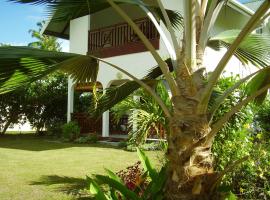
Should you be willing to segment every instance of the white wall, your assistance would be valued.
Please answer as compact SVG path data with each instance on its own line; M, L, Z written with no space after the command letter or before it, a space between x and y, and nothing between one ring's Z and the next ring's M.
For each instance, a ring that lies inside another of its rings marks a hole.
M70 52L75 53L81 54L85 55L87 53L88 49L88 32L90 25L90 17L88 16L84 16L70 21Z
M85 16L72 20L70 23L70 46L69 48L71 53L76 53L84 55L86 55L88 51L88 32L90 25L90 18L89 16ZM71 113L73 113L74 107L74 85L73 81L69 77L68 82L68 91L67 118L67 122L71 121Z
M142 53L138 53L127 55L111 57L112 58L106 58L105 60L118 66L122 68L138 78L142 78L150 69L157 65L155 61L149 52L144 52ZM109 86L111 80L116 80L118 76L119 72L118 70L114 69L110 66L106 65L108 64L101 63L99 72L98 77L98 81L100 81L103 85L105 87ZM123 75L122 79L129 79L127 76L122 73L121 74Z

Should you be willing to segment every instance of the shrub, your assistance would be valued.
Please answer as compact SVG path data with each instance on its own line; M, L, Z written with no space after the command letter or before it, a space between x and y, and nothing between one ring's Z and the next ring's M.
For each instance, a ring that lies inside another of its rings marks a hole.
M26 92L27 104L23 107L25 115L29 121L32 127L36 129L37 132L48 129L52 128L52 124L60 123L64 124L66 122L67 104L67 99L66 101L67 93L67 76L62 73L58 72L53 74L52 74L41 80L36 81L29 85Z
M80 137L75 140L74 142L77 143L81 144L88 143L96 143L98 140L98 138L96 134L90 134L92 135Z
M258 106L255 108L256 112L254 120L255 127L257 132L261 132L263 134L262 136L266 139L264 140L269 140L270 138L269 134L268 134L270 131L270 99L268 96L268 100L263 103L262 105Z
M62 136L62 129L63 123L59 122L54 122L56 123L53 123L47 126L47 133L49 136L53 136L57 138L61 138Z
M139 148L145 151L150 151L165 150L163 147L164 147L163 144L164 143L158 142L149 142L151 143L146 143L139 145ZM138 146L132 143L131 143L127 145L126 148L127 151L135 152Z
M77 137L78 139L78 137L80 133L80 128L76 122L70 122L66 124L65 123L62 127L62 130L63 138L68 140L69 141L74 141Z
M127 141L121 141L120 143L119 141L118 147L121 148L126 148L128 145Z
M270 117L270 112L267 114L268 109L262 106L254 109L250 106L246 106L238 113L234 115L231 119L218 134L215 139L212 150L215 158L215 167L217 171L227 170L232 163L241 160L244 156L249 156L249 158L240 164L233 166L233 169L228 172L224 177L221 184L221 188L227 188L227 192L233 191L232 192L242 199L270 199L270 188L269 184L270 172L270 161L269 148L269 144L267 144L267 139L258 127L262 122L261 129L266 130L269 123L266 118L268 114ZM214 119L214 122L216 120L225 113L229 111L230 105L234 105L241 100L241 92L239 88L234 94L229 96L224 104L222 104ZM221 80L216 88L221 92L224 92L230 85L234 84L237 78L229 77ZM256 123L253 122L253 116L256 110L260 110L259 111L255 118Z

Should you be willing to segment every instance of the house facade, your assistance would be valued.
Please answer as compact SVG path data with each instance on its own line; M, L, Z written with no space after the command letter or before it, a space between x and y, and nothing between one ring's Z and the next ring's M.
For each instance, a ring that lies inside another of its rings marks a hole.
M59 23L49 21L44 29L44 34L55 36L70 40L70 52L85 55L92 54L102 58L122 68L138 78L142 78L145 74L157 64L153 58L136 36L132 30L112 8L108 8L90 15L83 16L72 20ZM254 12L250 9L237 1L231 0L223 9L216 23L212 34L216 34L225 30L232 29L241 29L245 24ZM121 6L139 26L157 50L162 58L168 58L169 54L166 49L165 45L155 28L146 15L139 7L133 5L121 4ZM99 89L103 90L113 85L118 85L129 79L128 77L118 71L103 63L100 63L99 71L97 80ZM83 89L83 86L78 85L71 79L68 80L68 108L67 121L71 120L74 113L74 90L79 89ZM216 52L207 48L204 66L205 65L208 71L212 71L224 53L225 52ZM109 111L105 111L100 122L92 122L101 124L99 130L103 137L109 137L111 132L110 127L110 116ZM183 13L183 0L162 0L166 9L174 10ZM226 73L242 74L241 64L236 58L232 58L226 68ZM180 41L181 39L181 26L175 32ZM160 22L163 28L162 22Z

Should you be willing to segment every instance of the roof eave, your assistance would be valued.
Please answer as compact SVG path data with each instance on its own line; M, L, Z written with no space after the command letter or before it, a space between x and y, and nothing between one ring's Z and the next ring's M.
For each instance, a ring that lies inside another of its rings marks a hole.
M61 32L57 32L48 30L48 28L52 22L52 18L54 17L51 17L46 23L43 27L42 32L42 34L58 37L64 39L69 39L69 34L65 34L65 32L69 25L69 22L67 22L64 28ZM228 2L228 6L243 14L244 15L249 17L253 15L254 13L254 11L253 11L243 4L235 0L229 0Z

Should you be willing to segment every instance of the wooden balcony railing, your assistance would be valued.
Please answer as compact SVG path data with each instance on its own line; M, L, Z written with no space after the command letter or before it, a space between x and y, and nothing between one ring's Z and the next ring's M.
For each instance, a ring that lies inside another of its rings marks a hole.
M89 53L101 57L109 57L128 54L142 52L147 50L131 27L126 23L118 24L112 26L90 31L89 32L89 40L88 38L89 43L88 48L89 46ZM135 20L135 22L150 41L156 49L159 49L159 34L154 25L148 18L139 19Z

